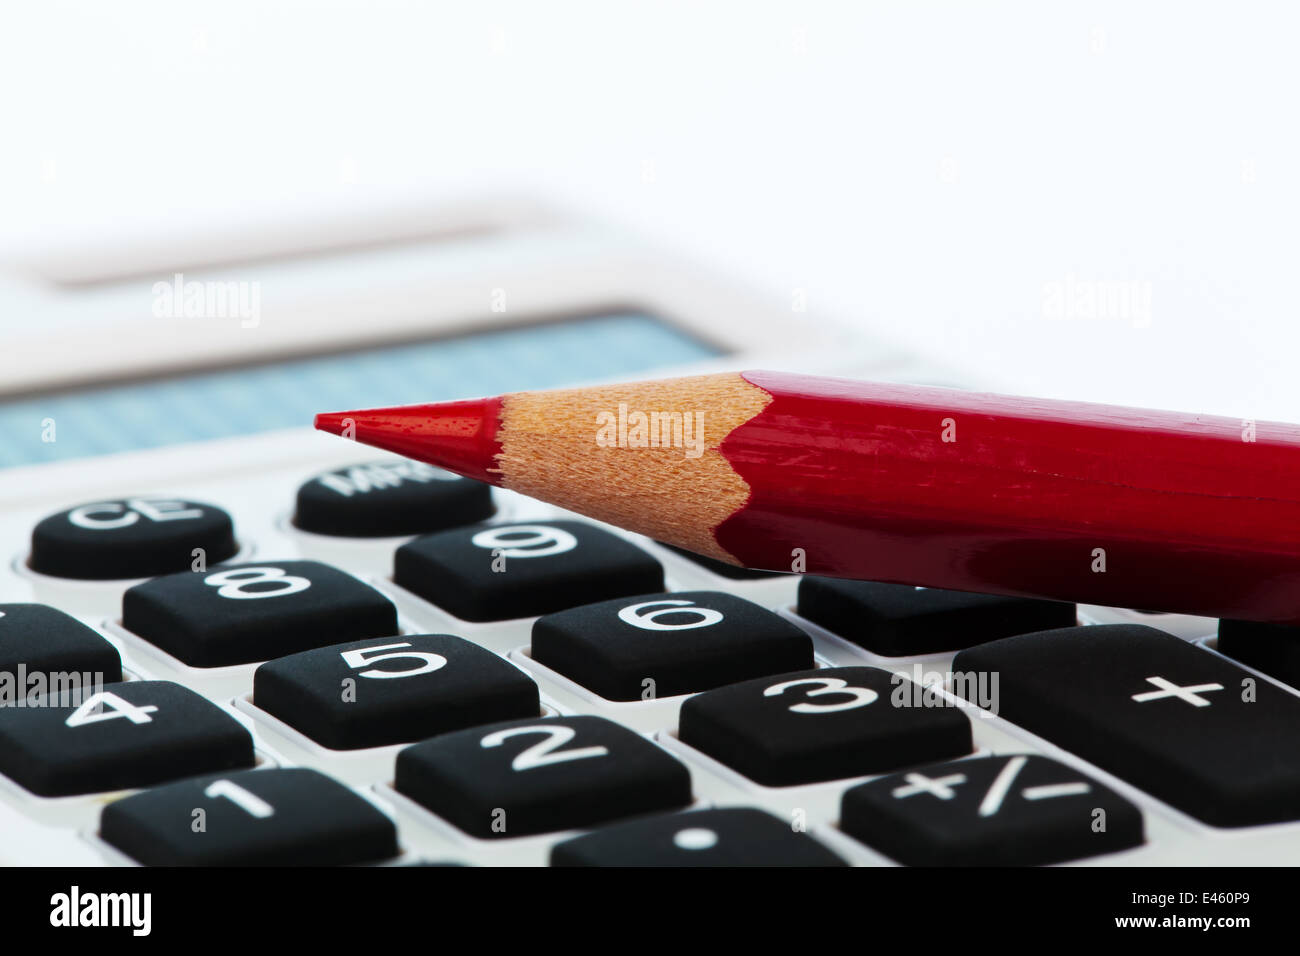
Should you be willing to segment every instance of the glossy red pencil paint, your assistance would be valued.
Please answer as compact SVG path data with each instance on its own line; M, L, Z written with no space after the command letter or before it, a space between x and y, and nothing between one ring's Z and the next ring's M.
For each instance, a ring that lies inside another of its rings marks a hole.
M746 565L789 569L796 549L803 549L809 572L966 590L1053 597L1083 602L1300 623L1300 427L1175 413L747 371L742 377L773 396L763 412L730 433L720 450L752 488L749 503L716 529L717 541Z

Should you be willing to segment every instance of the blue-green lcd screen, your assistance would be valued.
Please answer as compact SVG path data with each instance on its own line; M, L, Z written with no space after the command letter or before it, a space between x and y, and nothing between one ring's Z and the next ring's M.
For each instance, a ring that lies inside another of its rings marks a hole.
M0 467L39 463L308 425L316 412L415 403L561 386L577 381L637 373L718 355L719 350L648 314L630 312L583 317L401 345L0 400Z

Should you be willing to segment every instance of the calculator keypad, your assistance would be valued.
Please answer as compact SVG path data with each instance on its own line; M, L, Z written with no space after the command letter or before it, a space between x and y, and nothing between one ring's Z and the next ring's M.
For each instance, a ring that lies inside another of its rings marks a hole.
M1070 729L1105 725L1105 712L1074 705L1095 664L1113 677L1142 641L1102 652L1090 646L1107 634L1086 616L1061 653L1037 641L1003 653L1009 635L1076 623L1073 605L775 574L735 573L502 491L395 461L317 471L274 466L281 496L267 500L267 478L183 484L194 497L98 500L71 525L102 543L78 547L81 581L34 546L27 592L12 574L0 608L0 805L73 826L133 861L177 865L291 863L482 863L578 865L838 865L842 863L1045 863L1112 855L1147 863L1170 846L1169 802L1212 826L1239 826L1283 812L1296 791L1286 772L1261 771L1268 748L1243 739L1239 724L1185 737L1188 787L1170 791L1142 761L1174 759L1153 746L1128 760L1143 729L1130 721L1127 741L1097 751ZM142 570L136 559L183 525L198 528L195 499L231 504L247 559L229 565L236 543L175 533L165 566L124 593L116 580ZM80 714L72 698L19 707L4 681L7 674L100 674L106 696ZM1218 650L1287 680L1288 642L1224 621ZM1188 706L1181 692L1219 703L1197 685L1229 681L1191 668L1148 688L1149 706ZM1167 639L1159 660L1218 668L1231 663L1191 641ZM1279 689L1260 677L1253 706L1288 709ZM985 796L1014 769L997 815L980 814ZM998 676L972 696L956 677ZM149 548L128 542L133 527L148 530ZM191 829L201 809L207 831Z

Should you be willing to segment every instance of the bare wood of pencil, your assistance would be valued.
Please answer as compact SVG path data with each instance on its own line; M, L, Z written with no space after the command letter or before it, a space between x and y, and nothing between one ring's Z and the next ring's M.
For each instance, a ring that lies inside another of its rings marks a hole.
M704 555L746 566L947 588L1300 624L1300 438L1298 426L1118 407L754 371L520 394L476 400L321 414L315 426L516 491Z

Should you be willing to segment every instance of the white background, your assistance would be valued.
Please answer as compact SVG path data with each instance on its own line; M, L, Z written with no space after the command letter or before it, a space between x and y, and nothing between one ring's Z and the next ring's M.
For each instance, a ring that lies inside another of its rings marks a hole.
M1297 18L1286 5L1163 3L495 3L47 2L5 5L0 33L0 246L17 249L69 238L133 236L466 193L528 192L631 227L785 300L802 289L810 308L870 328L958 366L990 370L1009 390L1257 417L1299 417L1297 255L1300 244ZM1070 278L1150 291L1149 323L1145 316L1052 318L1048 300Z

